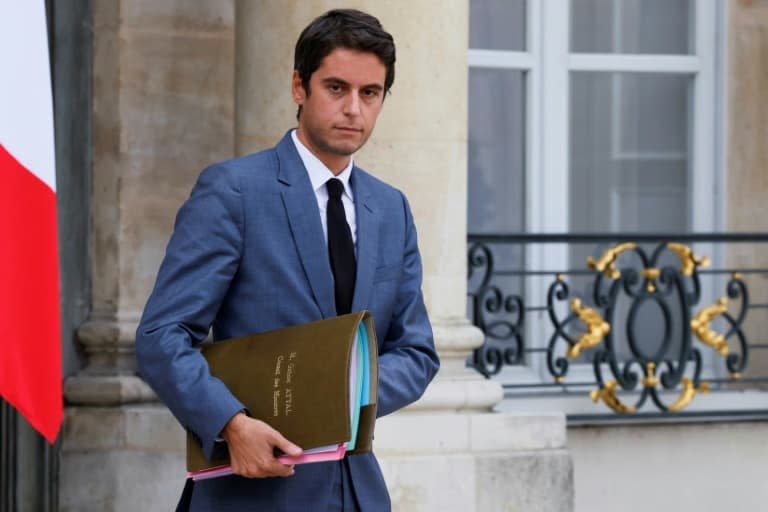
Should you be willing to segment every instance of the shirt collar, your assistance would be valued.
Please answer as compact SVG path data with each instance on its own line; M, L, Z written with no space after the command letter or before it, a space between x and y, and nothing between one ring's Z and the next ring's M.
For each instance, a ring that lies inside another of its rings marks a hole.
M350 181L353 165L353 158L351 158L348 164L340 174L336 176L300 141L294 129L291 133L292 140L307 171L314 191L316 191L325 185L328 180L332 178L337 178L343 183L345 192L350 198L353 198Z

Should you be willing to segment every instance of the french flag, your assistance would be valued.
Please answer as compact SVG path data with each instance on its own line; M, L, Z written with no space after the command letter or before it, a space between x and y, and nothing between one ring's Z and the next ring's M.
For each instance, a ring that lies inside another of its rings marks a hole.
M51 443L55 443L63 418L58 251L57 244L56 193L53 113L45 5L43 0L4 1L0 12L0 396L20 412L32 426Z

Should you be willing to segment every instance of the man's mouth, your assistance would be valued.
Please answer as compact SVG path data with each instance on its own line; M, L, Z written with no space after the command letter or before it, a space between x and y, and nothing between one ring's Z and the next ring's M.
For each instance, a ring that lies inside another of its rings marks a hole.
M363 132L361 128L350 127L338 126L334 128L338 129L337 130L349 133L358 133Z

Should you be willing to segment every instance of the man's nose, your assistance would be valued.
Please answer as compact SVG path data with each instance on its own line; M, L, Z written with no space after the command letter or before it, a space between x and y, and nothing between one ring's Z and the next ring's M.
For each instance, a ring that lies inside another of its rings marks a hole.
M354 92L353 94L349 94L345 103L344 108L344 112L346 115L355 116L360 114L360 98L358 93Z

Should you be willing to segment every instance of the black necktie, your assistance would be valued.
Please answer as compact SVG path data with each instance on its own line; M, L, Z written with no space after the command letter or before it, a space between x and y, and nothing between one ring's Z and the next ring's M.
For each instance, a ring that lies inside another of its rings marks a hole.
M350 313L355 284L356 264L354 247L350 229L346 219L345 211L341 198L344 188L340 180L334 178L327 181L326 185L329 197L327 205L327 218L328 246L330 262L335 284L335 294L336 308L339 315Z

